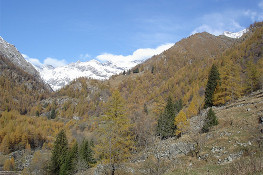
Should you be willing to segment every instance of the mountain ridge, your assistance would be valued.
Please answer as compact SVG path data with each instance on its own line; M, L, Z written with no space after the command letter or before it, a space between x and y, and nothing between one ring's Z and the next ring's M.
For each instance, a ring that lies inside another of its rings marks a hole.
M0 158L7 162L0 162L0 168L5 167L11 156L15 159L16 170L26 171L43 172L38 174L45 174L50 159L47 154L51 155L56 146L55 135L63 128L68 138L68 144L81 143L85 139L94 141L95 159L101 161L92 168L77 167L78 174L92 174L88 171L93 171L98 174L111 170L106 158L100 157L101 151L96 151L97 147L101 148L100 139L110 138L111 132L115 133L116 129L112 130L112 122L106 119L113 114L127 116L131 124L128 129L132 134L131 140L135 142L127 161L116 162L116 174L165 174L169 175L190 173L191 174L204 174L208 172L214 174L236 174L230 172L257 172L247 168L259 167L262 173L262 132L263 86L263 59L262 55L263 45L263 23L253 25L241 39L235 39L224 36L215 36L205 32L196 34L183 39L178 42L171 48L137 65L128 73L118 74L105 81L86 78L77 78L61 89L53 93L41 93L41 88L34 86L30 86L30 82L36 83L20 68L16 71L16 66L9 59L0 57L0 66L4 71L0 73L0 105L0 123L1 127ZM201 131L208 117L206 113L208 109L204 109L205 94L209 75L212 65L217 67L221 78L214 95L214 100L221 103L214 103L212 108L216 114L219 125L211 127L206 134ZM180 112L174 112L168 122L174 123L178 118L182 120L180 124L173 124L177 131L181 131L180 135L172 135L163 141L156 132L160 120L167 118L166 110L173 108L180 106ZM78 62L69 65L82 70L88 69L86 63ZM26 159L15 156L23 152L26 157L29 153L35 157ZM116 98L117 106L112 100L116 91L121 98ZM105 151L109 150L108 144L113 143L109 139L105 144ZM97 133L104 127L110 129L101 134ZM99 65L94 59L91 63ZM22 116L12 110L18 110ZM46 66L51 70L55 67ZM117 151L117 156L123 156ZM178 114L184 114L183 118ZM224 101L219 100L222 96ZM121 138L118 134L117 139Z
M37 69L41 75L41 76L54 90L58 90L68 84L75 79L81 77L86 77L100 80L104 80L108 79L113 75L115 75L128 70L142 63L150 58L142 60L136 60L129 63L124 66L115 64L109 61L104 63L102 63L94 59L91 60L86 62L76 61L78 62L67 64L69 65L54 68L50 67L49 68L45 65L41 67L37 67ZM239 38L249 30L245 29L241 31L236 33L228 32L224 32L222 36L226 36L229 39L223 39L226 40L237 39ZM213 35L206 32L202 32L210 35ZM188 36L191 37L193 36Z
M33 65L25 60L21 53L19 52L15 46L7 42L0 36L0 54L4 56L10 60L11 62L21 68L28 73L34 76L39 76L39 75L38 71L34 69Z

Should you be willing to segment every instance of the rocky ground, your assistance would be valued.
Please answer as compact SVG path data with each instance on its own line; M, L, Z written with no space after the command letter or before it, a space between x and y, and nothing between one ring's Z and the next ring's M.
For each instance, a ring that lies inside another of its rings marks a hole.
M259 155L260 150L259 147L262 146L263 134L261 129L263 129L263 121L259 121L260 117L263 119L263 91L257 91L247 96L230 103L224 106L218 107L212 107L218 117L219 125L212 128L210 132L206 133L200 133L204 120L206 116L207 110L203 110L198 116L195 116L190 119L190 126L187 132L186 131L180 139L172 138L162 141L155 137L153 141L154 144L144 150L130 161L131 162L121 166L118 168L121 174L168 174L166 175L180 174L247 174L247 172L263 172L263 164L259 164L258 160L263 160L261 155ZM103 174L103 167L99 166L93 170L93 174ZM253 169L250 169L251 165L256 166L257 162L258 166Z

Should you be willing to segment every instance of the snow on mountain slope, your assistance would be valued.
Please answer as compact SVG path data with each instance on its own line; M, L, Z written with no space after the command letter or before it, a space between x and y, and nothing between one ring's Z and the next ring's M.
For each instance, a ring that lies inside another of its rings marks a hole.
M63 87L73 80L80 77L87 77L95 79L99 79L102 80L107 79L111 76L122 72L125 70L129 69L142 62L140 61L132 62L128 65L125 66L127 67L120 67L110 62L102 63L96 60L91 60L86 62L82 62L78 61L79 62L69 64L65 66L59 67L54 68L53 66L47 65L40 67L35 66L38 71L39 71L42 78L51 86L53 90L57 90Z
M226 31L222 34L228 37L236 39L242 37L243 35L244 34L248 32L250 30L247 29L243 29L245 30L242 30L238 32L235 33L233 32Z

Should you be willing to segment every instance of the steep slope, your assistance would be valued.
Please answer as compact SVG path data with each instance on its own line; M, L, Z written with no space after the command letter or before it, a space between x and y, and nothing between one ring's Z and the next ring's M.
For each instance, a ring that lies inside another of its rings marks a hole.
M143 109L145 103L148 107L155 115L159 115L159 110L161 106L163 106L168 96L170 96L176 100L182 99L184 105L188 106L194 96L196 101L198 101L197 108L202 107L202 101L206 84L208 71L211 66L222 53L233 45L237 40L221 36L217 37L207 33L199 33L191 36L178 42L171 48L159 55L153 57L144 63L137 66L140 71L140 73L136 75L117 77L114 79L123 78L122 82L117 85L131 106L129 107L134 110L139 109ZM112 80L113 85L116 80Z
M18 51L14 45L10 44L7 42L1 37L0 38L0 55L1 55L8 59L14 64L19 67L26 72L32 75L33 76L39 76L39 74L37 70L28 62L24 59L20 52Z
M96 107L101 108L106 101L112 88L118 88L126 99L128 111L127 111L131 117L137 114L136 118L140 117L140 115L145 115L144 108L147 108L150 114L155 117L158 116L164 104L167 97L171 94L173 99L183 99L185 105L188 105L194 94L201 94L198 100L202 100L207 77L208 71L217 56L234 44L237 40L225 37L217 37L207 33L202 33L194 35L182 40L166 51L159 55L155 56L141 64L138 65L125 75L122 74L113 76L108 80L100 83L90 83L88 79L79 79L71 83L57 92L56 95L59 98L69 97L75 102L77 98L82 100L77 103L71 103L72 106L70 112L78 116L98 114ZM61 113L65 116L71 116L67 112L62 110ZM135 71L138 67L139 74ZM96 91L96 95L90 95ZM66 102L61 105L61 110L63 106ZM196 82L196 78L201 81Z
M204 102L204 95L208 74L212 64L216 64L222 76L221 81L222 87L218 88L216 99L217 105L221 105L225 103L236 99L245 94L255 90L262 86L262 43L262 33L263 27L258 24L253 26L241 39L234 39L223 36L216 36L206 33L201 33L193 35L178 42L173 47L162 53L153 57L132 69L130 73L112 76L108 81L93 83L91 84L88 79L78 79L56 93L57 98L64 98L69 97L71 103L69 104L65 101L61 103L58 109L59 113L63 116L72 117L71 114L79 116L90 116L102 114L103 113L95 108L102 109L109 96L112 89L119 89L126 102L127 112L131 119L138 125L142 122L150 122L151 134L154 134L156 121L163 109L169 96L175 101L181 99L184 106L184 110L189 118L199 112L203 108ZM240 77L240 80L234 80L233 76L223 74L232 71L233 68L238 68L234 77ZM229 92L230 94L221 94L222 88L226 88L225 92ZM63 105L67 105L68 111L63 111ZM235 95L235 90L241 89L240 93ZM232 84L237 81L236 85ZM228 79L232 81L224 81Z
M50 87L46 85L46 84L39 80L38 74L33 75L23 70L20 66L16 66L10 59L0 54L0 97L1 95L0 102L0 112L3 111L17 110L22 114L27 114L30 110L35 104L39 100L41 100L47 96L51 91ZM13 61L17 58L13 58L12 57ZM36 69L32 69L33 71ZM20 61L23 62L23 60Z
M212 108L214 109L220 125L213 127L211 131L207 133L198 133L197 131L186 133L184 137L176 141L177 142L191 143L195 145L195 149L199 148L199 150L194 150L187 155L184 155L182 151L180 157L179 155L181 161L176 168L172 168L164 174L170 175L179 174L203 174L207 173L212 174L262 174L263 168L261 164L262 158L262 135L261 131L262 127L262 123L259 118L262 117L263 103L262 104L263 96L262 90L252 93L224 106ZM193 118L197 121L202 121L205 116L205 111L202 112L203 116L200 115ZM192 128L197 128L193 124ZM198 143L200 147L196 147ZM198 151L196 155L193 153Z
M243 97L229 104L219 107L213 107L219 123L218 125L213 127L208 133L202 133L201 129L208 110L202 110L200 114L189 119L191 124L184 133L182 137L176 139L172 138L166 140L162 140L155 138L149 146L131 159L130 163L125 163L123 170L131 171L135 174L163 174L167 175L188 174L197 174L195 175L210 174L220 175L229 174L262 174L263 170L262 162L262 143L263 143L261 130L263 125L259 119L262 118L263 104L263 91L261 90ZM94 171L98 171L99 167Z
M90 60L92 61L82 62L78 61L78 62L70 64L65 66L55 68L49 65L45 65L41 67L37 66L36 67L40 74L43 79L51 86L53 90L57 90L63 87L73 80L80 77L86 77L94 79L103 80L107 79L114 75L118 74L126 70L126 71L143 62L143 60L136 61L130 62L124 66L117 65L110 62L102 63L96 60ZM220 44L223 46L215 46L212 41L204 41L210 43L212 48L220 47L224 48L224 44L230 43L231 38L238 39L249 30L245 29L235 33L229 32L225 32L220 37L224 36L229 37L224 39L223 43ZM189 48L186 50L176 50L176 52L188 52ZM203 51L192 50L192 52L197 52L201 53L201 52L205 53L207 51L201 50ZM205 48L202 46L202 42L200 42L200 48ZM192 43L193 45L198 44L196 43ZM212 53L211 57L214 56L213 53ZM184 44L185 49L187 47ZM214 38L209 38L212 39ZM177 46L180 47L182 46Z
M44 84L45 88L49 90L49 91L53 91L52 90L48 84L45 84L45 83L40 76L39 72L35 69L33 65L25 60L21 53L17 50L15 46L7 42L1 37L0 38L0 56L8 60L9 61L17 67L24 71L33 77L34 77L35 81L37 81L42 84Z

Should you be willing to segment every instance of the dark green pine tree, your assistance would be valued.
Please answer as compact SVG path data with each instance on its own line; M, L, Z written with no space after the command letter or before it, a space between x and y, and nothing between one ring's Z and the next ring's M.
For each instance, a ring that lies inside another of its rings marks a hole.
M133 70L133 73L139 73L139 68L137 66L137 68Z
M61 130L57 136L55 141L54 146L52 151L51 162L50 168L51 174L60 174L60 169L61 169L63 164L66 162L68 150L68 143L65 132L64 130Z
M96 163L96 162L94 158L94 153L92 149L94 146L93 141L88 142L90 141L84 139L82 142L81 146L80 147L80 158L84 161L87 166L87 168L93 167L91 166Z
M204 133L209 131L212 126L218 125L218 121L216 116L213 110L211 109L213 108L210 108L207 114L207 116L204 122L203 129L202 127L202 132L204 132Z
M158 120L157 129L157 135L161 137L161 139L166 139L174 136L175 127L174 123L175 113L175 108L172 100L170 96L167 101L167 103L164 112L162 113L161 114Z
M54 108L51 110L50 118L53 119L55 119L56 115L56 112Z
M78 161L78 144L76 141L75 143L69 152L67 156L66 162L62 165L65 165L66 172L67 173L62 175L70 175L75 174L76 170L76 166ZM64 172L64 169L61 171Z
M146 103L144 103L144 112L147 116L148 114L148 109Z
M65 162L61 167L59 173L59 175L68 175L68 172L67 165Z
M78 161L78 143L76 142L73 146L71 150L68 152L67 156L66 161L62 166L61 171L60 169L60 174L67 175L75 174L76 170L76 166Z
M175 113L177 114L178 113L182 110L183 106L183 103L181 98L180 100L176 101L174 105L175 109Z
M151 72L153 75L155 71L155 67L153 66L152 66Z
M220 77L217 67L213 64L211 69L209 73L208 80L205 91L205 103L204 107L206 108L214 106L213 105L213 98L215 90L220 79Z

